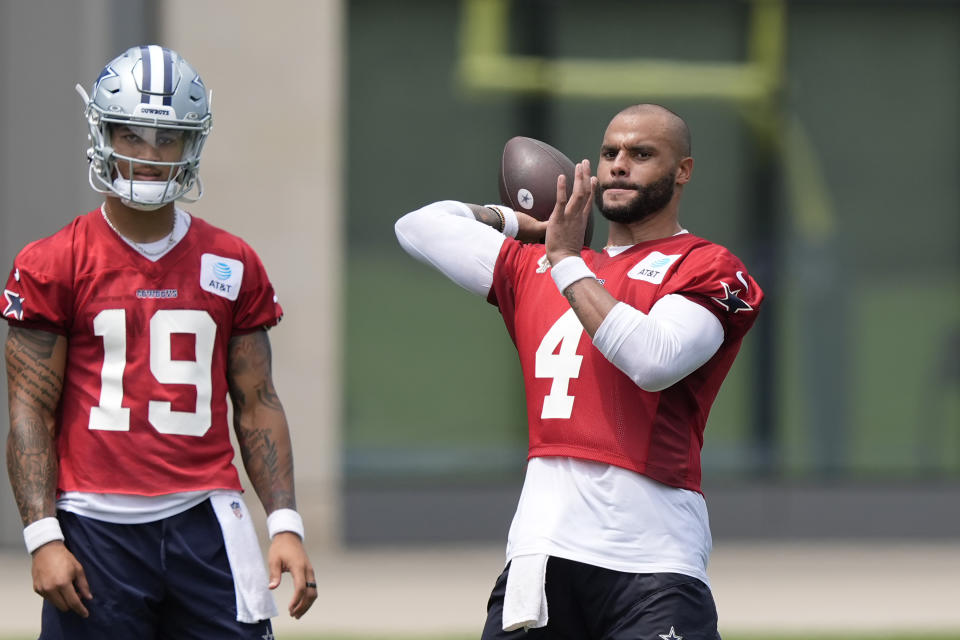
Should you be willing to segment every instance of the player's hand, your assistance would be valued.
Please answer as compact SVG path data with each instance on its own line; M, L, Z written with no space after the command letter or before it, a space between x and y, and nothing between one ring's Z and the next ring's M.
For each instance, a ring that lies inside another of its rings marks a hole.
M545 240L547 257L551 264L556 264L565 257L579 256L583 245L585 231L592 211L597 179L591 176L590 160L584 160L576 165L574 181L568 199L566 177L562 174L558 176L556 205L548 221Z
M294 618L299 619L311 606L318 596L314 571L299 536L291 532L281 532L274 536L268 552L269 588L274 589L280 585L282 572L289 572L293 580L294 593L288 608L289 614ZM306 584L311 583L312 587Z
M543 243L548 225L547 221L541 221L530 215L519 211L515 211L518 221L518 232L516 237L520 242L527 243Z
M81 599L88 600L93 598L82 567L78 560L66 547L62 541L52 541L33 551L32 572L34 591L52 604L60 611L71 610L86 619L90 614Z

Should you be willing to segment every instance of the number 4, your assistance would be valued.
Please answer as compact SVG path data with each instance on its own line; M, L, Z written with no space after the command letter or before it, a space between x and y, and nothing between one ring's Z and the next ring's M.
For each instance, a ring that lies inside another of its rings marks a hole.
M551 418L569 419L572 413L574 396L568 395L569 381L578 377L583 357L575 353L583 333L583 328L573 309L569 309L551 327L544 336L536 352L535 367L535 376L539 378L553 378L550 393L544 397L541 419Z

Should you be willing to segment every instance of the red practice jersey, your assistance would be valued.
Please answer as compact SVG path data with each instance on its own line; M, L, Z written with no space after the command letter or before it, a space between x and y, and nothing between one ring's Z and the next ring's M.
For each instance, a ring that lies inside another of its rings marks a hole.
M498 306L519 354L525 382L529 431L529 457L564 456L603 462L635 471L671 486L700 491L701 473L700 455L705 424L714 399L738 351L744 335L753 323L764 294L738 259L723 247L687 233L638 244L613 257L585 248L580 255L612 296L646 314L660 297L680 294L713 312L723 325L724 341L715 355L704 365L667 389L651 393L640 388L597 350L563 295L558 292L548 269L544 245L522 244L508 237L497 259L489 301Z
M258 255L241 239L194 217L186 236L156 263L146 259L113 232L98 209L78 218L56 234L27 245L16 258L4 292L4 317L13 325L53 332L68 338L66 374L58 412L56 443L59 465L58 491L151 495L222 488L240 489L227 420L227 353L230 337L275 325L283 314Z

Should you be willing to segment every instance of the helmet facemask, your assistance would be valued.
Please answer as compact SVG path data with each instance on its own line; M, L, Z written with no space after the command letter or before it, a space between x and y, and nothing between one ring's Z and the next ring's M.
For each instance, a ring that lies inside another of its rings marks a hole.
M133 125L110 124L105 127L107 145L103 148L110 152L103 166L113 175L110 191L119 196L125 205L142 210L152 210L178 199L196 201L202 194L202 186L198 174L199 158L206 136L199 132L174 128ZM191 198L188 194L196 186L198 195ZM171 155L171 148L180 148L180 153Z

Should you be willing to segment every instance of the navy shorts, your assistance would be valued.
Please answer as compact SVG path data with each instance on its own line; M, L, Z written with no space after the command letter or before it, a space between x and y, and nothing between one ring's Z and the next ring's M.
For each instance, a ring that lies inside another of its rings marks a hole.
M543 628L506 632L502 630L503 602L509 566L500 575L490 596L482 640L662 640L719 640L716 608L710 589L700 580L686 575L670 573L636 574L615 571L552 556L548 560L546 574L546 592L548 608L548 624Z
M236 621L236 599L232 575L219 523L209 501L205 501L195 507L164 520L136 525L111 524L59 510L58 516L67 546L82 565L93 596L93 600L83 601L90 614L86 620L71 611L61 612L45 600L43 605L41 640L105 639L176 640L262 639L273 637L270 620L249 624Z

